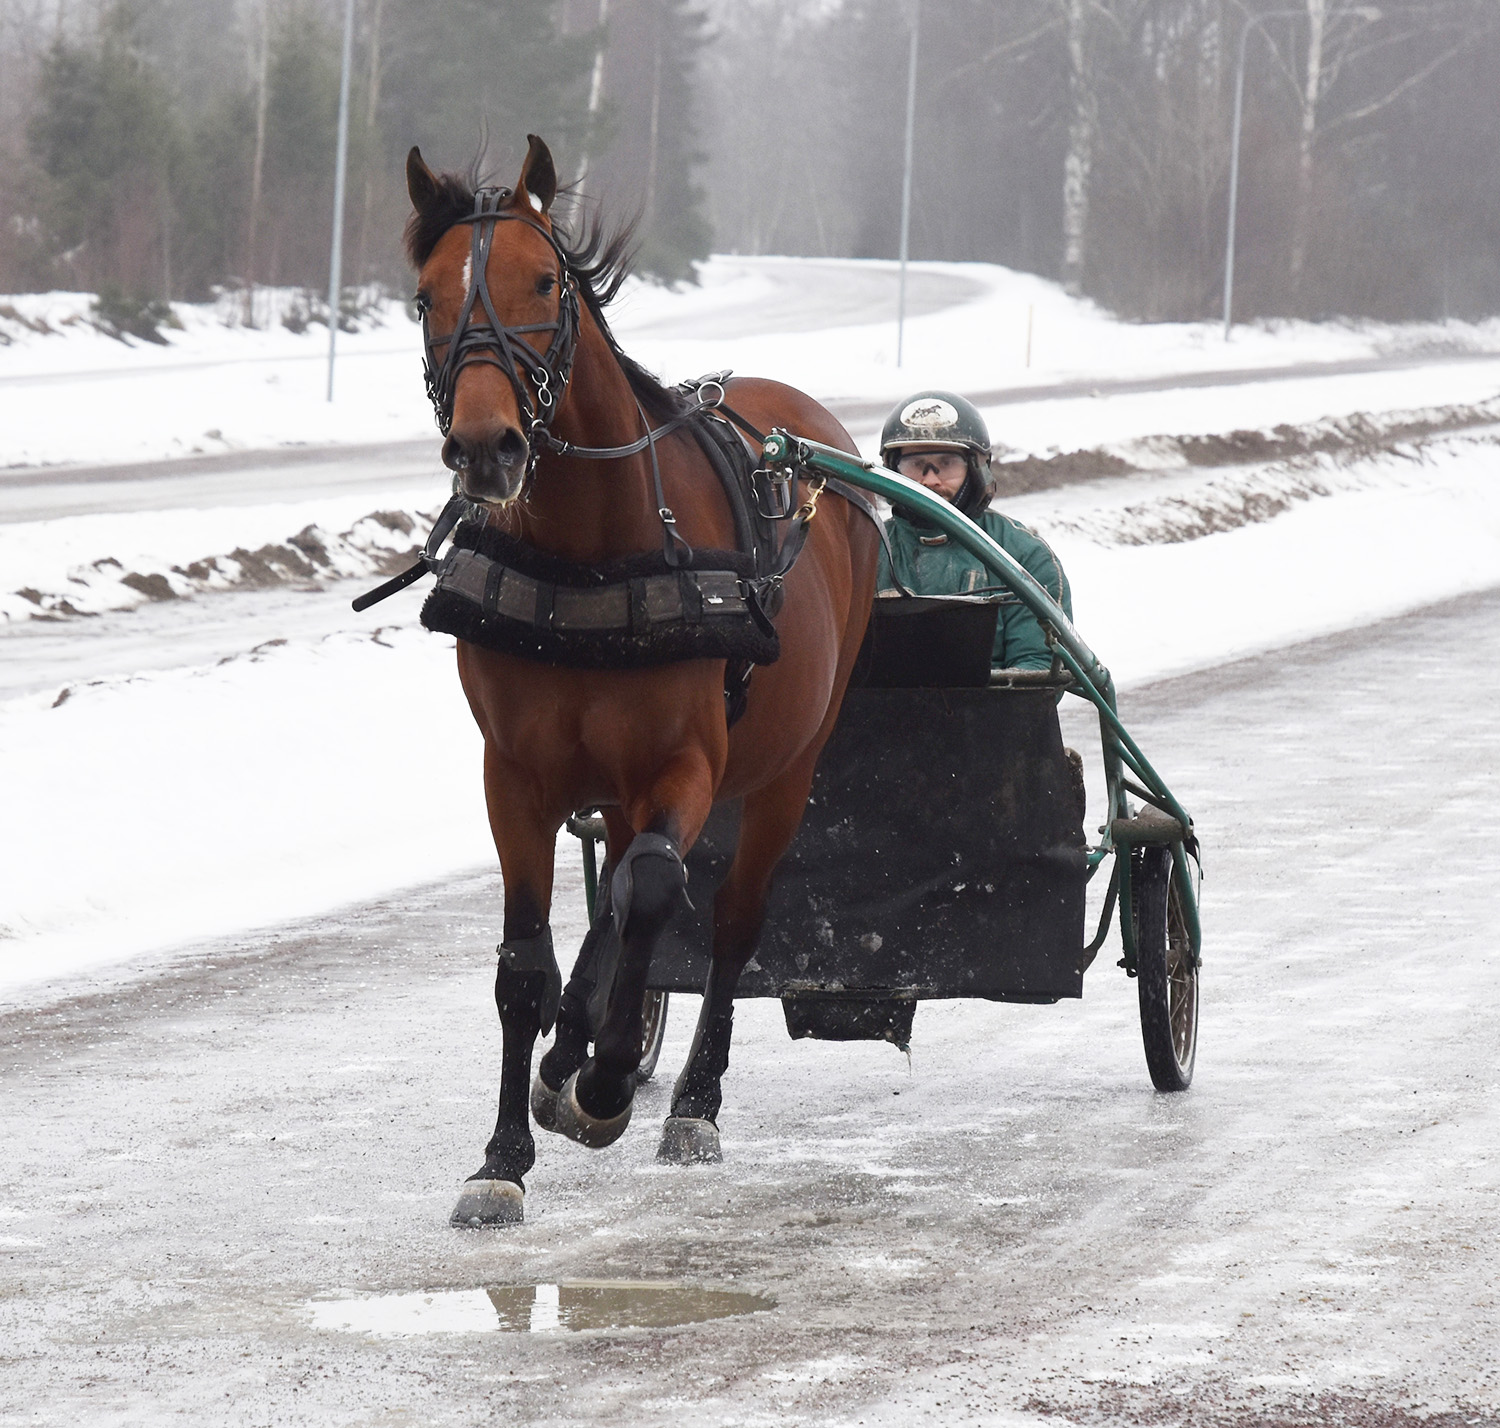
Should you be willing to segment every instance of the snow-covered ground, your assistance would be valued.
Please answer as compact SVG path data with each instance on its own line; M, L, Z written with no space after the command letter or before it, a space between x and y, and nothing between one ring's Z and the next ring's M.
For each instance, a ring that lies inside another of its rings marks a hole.
M121 967L210 936L305 915L493 861L479 795L479 744L453 674L451 643L417 628L415 591L356 618L346 600L400 558L446 491L446 479L391 466L363 487L346 472L296 491L297 467L282 467L263 498L254 462L221 472L213 489L143 468L143 480L60 485L37 465L148 459L199 449L431 438L411 323L393 306L384 326L344 338L338 402L322 401L324 334L236 330L190 310L168 347L128 346L62 320L85 301L54 295L12 301L50 334L12 324L0 358L0 466L32 468L0 474L0 618L6 658L0 688L0 854L0 995L34 997L74 975ZM993 405L988 417L1007 453L1114 452L1132 472L1006 502L1056 544L1072 579L1079 626L1125 687L1500 583L1500 452L1487 408L1468 414L1453 433L1402 438L1403 424L1442 428L1455 408L1483 408L1500 394L1500 359L1375 372ZM1123 324L1035 279L977 265L919 265L904 369L891 365L892 323L867 320L892 278L888 265L716 258L701 288L674 293L635 284L621 300L617 329L628 348L672 378L723 366L777 374L830 398L883 401L925 384L975 391L1075 377L1274 367L1430 348L1500 347L1500 327L1279 326L1241 330L1227 349L1211 326ZM1302 447L1354 413L1376 413L1369 440L1271 462L1198 468L1171 437L1298 425ZM1023 364L1026 315L1032 320L1032 366Z
M499 892L494 872L456 878L273 932L221 939L139 983L0 1018L0 1424L151 1428L161 1424L581 1428L1490 1428L1500 1424L1500 1197L1493 849L1500 836L1500 594L1136 692L1131 722L1201 821L1207 844L1202 1032L1192 1091L1153 1095L1141 1053L1134 992L1108 945L1086 977L1084 999L1046 1008L948 1000L918 1007L909 1059L885 1043L790 1042L775 1001L740 1003L722 1116L724 1164L674 1168L652 1159L698 1001L674 996L661 1064L621 1142L596 1152L539 1132L523 1225L486 1233L451 1230L446 1217L492 1126L501 1041L491 998ZM575 1282L675 1284L763 1295L771 1309L684 1327L577 1330L556 1312ZM560 894L559 944L582 931L576 859ZM1087 711L1068 704L1067 737L1086 749ZM528 1305L504 1333L493 1306ZM426 768L424 811L447 792Z
M703 266L700 286L676 291L632 280L610 310L616 333L634 357L673 382L727 367L748 375L773 375L825 399L895 400L918 385L973 391L1047 385L1064 378L1104 378L1281 366L1407 353L1500 352L1500 320L1482 324L1276 323L1239 327L1226 345L1217 324L1127 324L1039 278L986 264L912 264L902 368L895 367L896 266L890 263L716 256ZM431 414L420 383L420 332L399 301L376 306L359 332L339 335L335 403L325 400L327 328L239 327L237 303L175 306L180 329L163 328L164 346L108 337L86 323L90 300L84 293L0 297L0 461L0 466L125 462L246 449L416 439L431 434ZM1070 420L1035 437L996 433L1012 445L1092 444L1103 439ZM1159 431L1195 428L1198 400L1164 404ZM1386 402L1411 407L1465 397L1416 394L1396 381Z

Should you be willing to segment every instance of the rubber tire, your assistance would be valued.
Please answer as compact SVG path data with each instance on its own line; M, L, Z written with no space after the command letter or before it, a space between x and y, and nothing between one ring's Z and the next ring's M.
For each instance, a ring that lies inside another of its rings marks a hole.
M651 1079L657 1065L664 1039L670 993L647 990L643 1003L643 1028L641 1060L636 1072L637 1085L643 1084Z
M1199 980L1174 879L1171 848L1153 846L1136 849L1132 854L1131 887L1135 928L1139 1009L1145 1055L1152 1082L1158 1091L1173 1093L1187 1090L1191 1083L1195 1066L1199 996Z

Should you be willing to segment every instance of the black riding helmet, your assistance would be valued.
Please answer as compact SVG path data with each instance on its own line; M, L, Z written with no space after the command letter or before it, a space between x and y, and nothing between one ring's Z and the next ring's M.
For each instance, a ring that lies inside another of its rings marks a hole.
M986 508L994 492L989 435L984 421L973 404L955 393L933 389L906 398L891 411L882 429L880 453L882 464L894 469L905 449L961 451L966 457L966 477L953 504L973 520Z

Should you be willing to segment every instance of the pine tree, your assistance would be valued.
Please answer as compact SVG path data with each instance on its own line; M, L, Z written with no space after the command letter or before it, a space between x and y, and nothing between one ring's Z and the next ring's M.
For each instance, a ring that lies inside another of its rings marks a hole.
M696 172L706 158L700 147L694 79L700 55L710 38L706 17L694 0L612 0L608 15L604 71L605 133L599 156L591 163L589 185L607 205L639 216L637 269L668 281L691 280L694 262L707 256L713 236L706 214L706 195Z
M171 169L183 142L169 87L140 50L131 11L122 3L107 10L95 40L77 44L59 38L41 65L36 109L28 126L29 147L46 180L45 215L62 271L57 276L94 289L109 287L140 297L168 297L171 284Z
M594 51L589 35L563 36L558 31L553 0L386 0L385 24L390 62L384 73L379 111L392 162L400 162L409 146L418 143L433 166L460 169L476 158L503 183L512 181L526 149L528 131L544 136L565 170L579 159L587 123L588 84Z

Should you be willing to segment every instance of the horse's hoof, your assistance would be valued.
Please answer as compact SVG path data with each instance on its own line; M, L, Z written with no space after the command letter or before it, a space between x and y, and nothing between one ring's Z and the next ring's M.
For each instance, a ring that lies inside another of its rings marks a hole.
M578 1072L571 1075L557 1094L555 1113L555 1131L589 1148L600 1148L610 1145L620 1138L630 1121L633 1109L633 1101L615 1116L603 1119L593 1117L579 1104L576 1087Z
M722 1160L719 1132L714 1123L706 1119L672 1116L665 1121L662 1137L656 1156L658 1162L677 1165L717 1163Z
M557 1117L560 1092L547 1086L539 1071L534 1077L530 1094L530 1106L533 1118L540 1128L549 1132L558 1133L559 1129Z
M522 1223L524 1218L522 1187L514 1182L500 1179L472 1179L464 1183L461 1195L449 1221L453 1226L478 1228Z

